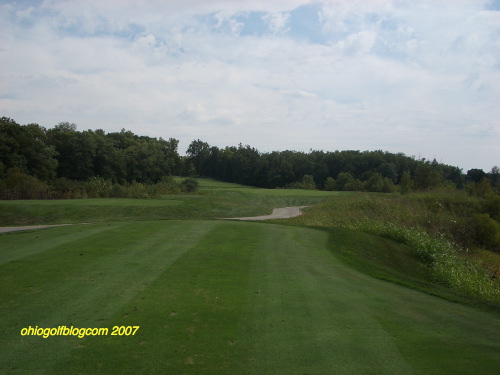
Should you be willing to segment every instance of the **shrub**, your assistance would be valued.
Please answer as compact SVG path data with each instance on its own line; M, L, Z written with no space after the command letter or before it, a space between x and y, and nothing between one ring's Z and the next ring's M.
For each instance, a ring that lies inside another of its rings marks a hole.
M87 181L86 186L86 190L89 198L105 198L109 197L113 187L111 181L105 179L99 176L94 176Z
M192 193L197 191L199 187L199 184L197 180L193 178L185 178L181 183L182 191L188 193Z
M52 197L48 184L39 180L35 177L26 174L16 167L8 169L6 178L0 182L0 198L5 200L26 199L47 199Z
M493 188L491 185L490 180L486 177L485 177L477 184L476 189L476 195L480 196L481 197L485 197L493 194Z
M332 191L336 190L336 180L331 177L327 177L327 178L324 184L324 190L328 191Z
M129 198L146 199L151 198L151 195L147 186L141 183L134 181L130 185L126 190L127 192L127 197Z
M112 189L110 193L110 197L117 198L126 198L128 193L127 190L127 188L117 183L114 183Z
M287 189L296 189L315 190L316 188L316 184L312 175L304 175L301 180L302 181L298 181L291 183L288 184L284 187Z
M486 197L483 203L483 208L491 217L492 218L497 221L500 221L500 195L495 195L491 194Z
M53 197L57 199L74 199L87 198L87 192L86 194L85 184L81 182L72 180L63 177L55 180L51 185L53 193Z
M477 243L478 243L490 249L495 251L500 252L500 224L491 218L489 214L474 214L472 218L473 226L476 239Z
M378 173L372 173L368 179L368 180L364 182L364 189L371 192L382 192L383 186L383 177Z
M344 186L344 190L347 191L362 191L363 189L363 183L361 180L357 179L352 179L351 181L347 182Z
M354 178L350 173L346 172L341 172L337 175L336 182L336 186L337 190L343 191L346 190L356 190L354 189L347 189L345 185L352 184L354 180Z
M402 175L401 180L399 185L400 193L403 194L407 194L411 192L413 187L413 181L411 177L411 175L409 171L404 171Z
M391 193L396 191L396 188L393 182L388 178L384 178L383 181L382 188L382 192L385 193Z

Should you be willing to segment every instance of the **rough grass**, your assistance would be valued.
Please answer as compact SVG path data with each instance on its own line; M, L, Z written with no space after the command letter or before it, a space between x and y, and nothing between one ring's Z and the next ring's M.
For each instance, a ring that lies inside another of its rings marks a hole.
M1 374L8 374L221 374L495 374L500 364L500 316L445 300L369 276L352 268L346 259L361 259L369 266L370 258L378 272L389 274L395 268L403 281L418 282L426 271L409 257L406 249L391 241L348 230L324 230L264 223L205 220L167 220L80 225L0 235L0 316ZM111 327L115 325L141 325L136 336L57 337L45 338L19 335L20 329L29 325L45 327L68 325L83 327Z
M496 254L487 255L475 249L468 249L460 246L471 233L470 225L467 221L479 204L474 198L468 198L460 193L444 195L438 192L405 196L397 195L365 193L345 195L341 195L313 207L304 210L305 214L289 221L296 224L334 228L346 228L373 234L387 238L407 246L411 253L424 264L429 266L434 280L466 295L472 296L487 303L500 304L500 283L493 273L495 263L490 261Z

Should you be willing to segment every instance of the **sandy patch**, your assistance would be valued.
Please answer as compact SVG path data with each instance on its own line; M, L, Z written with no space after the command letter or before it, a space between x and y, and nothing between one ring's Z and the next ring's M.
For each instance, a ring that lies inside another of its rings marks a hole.
M64 226L73 225L75 224L60 224L58 225L39 225L29 226L9 227L0 227L0 233L4 233L8 232L17 231L29 230L40 229L46 228Z
M308 206L295 206L293 207L289 207L277 208L273 209L272 214L268 215L249 217L245 217L225 218L223 219L230 220L236 220L255 221L275 219L282 219L294 217L301 215L301 209Z

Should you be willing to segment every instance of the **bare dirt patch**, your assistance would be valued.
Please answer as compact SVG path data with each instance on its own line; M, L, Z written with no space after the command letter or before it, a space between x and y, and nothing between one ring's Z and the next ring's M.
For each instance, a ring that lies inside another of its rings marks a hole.
M275 219L282 219L294 217L301 215L301 209L308 206L295 206L293 207L289 207L277 208L273 209L272 214L268 215L249 217L245 217L225 218L223 219L230 220L236 220L255 221Z
M72 224L59 224L55 225L39 225L29 226L9 227L0 227L0 233L5 233L15 231L31 230L48 228L53 227L63 226L74 225Z

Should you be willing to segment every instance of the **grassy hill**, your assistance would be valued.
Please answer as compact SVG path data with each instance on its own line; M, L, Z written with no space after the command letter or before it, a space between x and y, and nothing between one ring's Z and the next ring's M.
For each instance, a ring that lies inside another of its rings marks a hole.
M227 217L269 215L274 207L312 205L340 193L306 190L266 189L258 189L235 184L223 183L207 179L200 179L200 194L165 195L160 199L118 199L112 198L57 200L22 200L0 201L0 225L6 226L21 225L51 224L114 221L159 220L168 219L209 219Z

